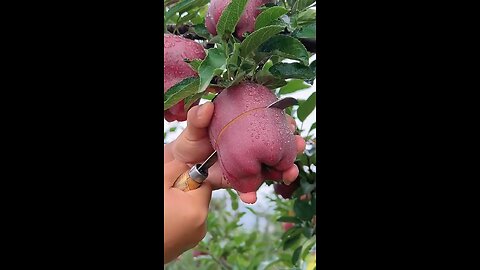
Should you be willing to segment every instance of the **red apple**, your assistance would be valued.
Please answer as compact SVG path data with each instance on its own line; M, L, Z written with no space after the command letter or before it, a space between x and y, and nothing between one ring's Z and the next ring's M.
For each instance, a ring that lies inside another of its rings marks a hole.
M197 42L178 36L171 34L164 34L164 93L166 91L179 82L189 77L194 77L198 76L197 72L191 68L189 64L184 61L184 59L188 59L192 60L197 59L204 59L206 55L204 48ZM164 117L168 122L179 121L185 121L187 118L187 111L184 107L184 102L183 100L178 103L164 112ZM194 105L198 104L198 100Z
M258 8L272 0L248 0L244 11L241 16L239 21L236 27L235 35L240 39L242 39L245 32L250 32L250 33L254 31L255 22L257 17L261 12ZM207 30L213 35L217 35L217 24L222 14L226 7L230 4L231 0L211 0L206 17L205 22Z
M282 179L282 173L294 166L296 151L295 137L290 128L283 110L276 108L265 108L277 99L273 92L264 86L248 82L244 82L222 91L214 101L215 107L209 131L210 140L214 149L217 150L218 159L223 175L227 179L234 189L241 192L240 197L243 202L253 204L256 200L256 192L265 179L278 181Z

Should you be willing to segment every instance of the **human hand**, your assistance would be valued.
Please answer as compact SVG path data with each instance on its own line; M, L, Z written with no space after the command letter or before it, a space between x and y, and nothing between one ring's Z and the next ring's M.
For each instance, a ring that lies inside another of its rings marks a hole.
M196 106L191 108L188 113L186 129L181 133L177 139L165 146L165 161L169 161L175 159L191 165L205 161L214 150L211 145L208 134L208 127L212 118L214 109L214 103L208 102L200 106ZM217 161L208 171L209 175L205 182L210 183L213 189L227 188L231 187L227 180L223 177L220 166ZM283 172L282 177L284 183L288 185L295 181L299 174L298 167L295 165L288 170ZM296 150L300 153L305 149L305 141L300 135L295 135ZM245 194L238 192L242 200L248 202L255 202L255 193L251 194ZM286 115L289 122L292 133L295 132L296 124L294 119L290 116Z
M176 258L185 251L194 247L205 237L206 231L206 221L212 190L209 183L202 184L199 188L186 192L173 187L173 185L179 175L189 169L189 166L182 162L177 160L172 160L164 164L165 169L164 176L164 264L168 263Z

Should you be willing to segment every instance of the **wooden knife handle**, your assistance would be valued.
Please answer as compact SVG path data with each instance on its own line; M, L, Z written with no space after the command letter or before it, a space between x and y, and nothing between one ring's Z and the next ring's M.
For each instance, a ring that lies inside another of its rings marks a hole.
M200 172L198 169L198 165L194 165L190 170L186 171L179 176L176 180L173 186L174 187L180 189L184 191L188 191L196 189L201 186L202 182L207 178L208 174L204 172L204 173ZM198 181L196 181L192 178L192 174L193 176Z

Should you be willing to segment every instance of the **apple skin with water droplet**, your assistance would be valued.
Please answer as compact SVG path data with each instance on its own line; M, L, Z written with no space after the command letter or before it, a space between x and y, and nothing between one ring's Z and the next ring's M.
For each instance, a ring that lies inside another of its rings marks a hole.
M204 48L197 42L178 36L171 34L164 34L164 93L173 86L183 80L189 77L197 77L198 75L196 71L192 69L190 65L183 60L185 59L193 60L196 59L200 60L205 58L206 54ZM178 121L185 121L187 118L187 111L184 107L184 101L182 100L164 112L164 119L169 122ZM197 105L199 101L197 101L192 106Z
M253 83L242 82L242 83L224 90L219 94L214 101L215 106L209 130L210 141L213 147L217 151L219 163L224 176L235 190L244 193L254 195L265 179L280 181L282 177L282 173L293 166L297 153L294 135L290 129L289 124L283 110L276 108L265 108L278 99L267 87ZM256 196L241 196L241 200L248 204L256 202Z
M271 2L271 0L248 0L244 11L241 16L239 21L236 26L235 34L239 39L243 39L243 34L246 32L250 32L250 33L254 31L255 22L257 17L261 12L259 9L259 7L267 3ZM213 35L217 35L217 24L222 14L226 7L230 4L231 0L212 0L210 3L205 20L205 24L208 31Z

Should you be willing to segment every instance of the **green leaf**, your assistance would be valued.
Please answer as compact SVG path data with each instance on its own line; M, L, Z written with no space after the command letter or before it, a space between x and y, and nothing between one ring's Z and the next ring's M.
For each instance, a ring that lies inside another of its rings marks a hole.
M172 18L172 17L178 13L182 14L183 12L187 12L187 11L196 7L200 7L205 5L210 1L208 0L183 0L185 1L181 1L174 6L169 9L165 14L165 21L167 21Z
M283 35L276 35L265 42L260 46L258 51L264 53L268 52L268 53L280 56L280 57L297 60L301 61L304 65L308 65L309 59L308 52L303 44L297 39L289 36Z
M301 254L301 258L304 259L308 254L311 249L316 242L316 238L317 237L313 236L304 243Z
M314 60L309 66L313 73L316 75L316 60Z
M232 54L228 57L227 62L227 68L229 73L229 77L233 76L233 72L231 71L231 67L238 67L239 63L240 45L240 43L234 43L233 48L233 50Z
M226 64L226 57L224 51L217 48L212 48L207 50L207 55L200 65L198 69L200 80L199 88L197 92L203 92L207 88L215 74L218 74L221 70L225 68Z
M269 8L264 11L257 16L255 23L255 28L253 29L257 30L263 27L270 25L277 19L288 12L288 10L283 7L278 6L274 6L274 7Z
M195 94L198 88L199 79L196 77L190 77L181 81L173 86L164 93L164 111L172 107L180 101L191 95Z
M292 107L289 107L285 109L285 111L288 115L293 116L292 112L293 114Z
M216 243L213 241L212 240L209 244L209 250L212 255L216 257L220 257L222 255L223 251L221 247Z
M291 256L290 252L283 252L279 254L280 259L281 259L284 264L284 265L291 266ZM272 269L275 270L279 270L277 267L276 269ZM285 269L279 268L282 270L284 270ZM291 270L292 269L287 268L287 269ZM299 270L297 269L296 269L294 270Z
M190 10L188 14L182 17L178 20L176 24L179 25L183 24L184 23L189 21L194 18L198 15L198 10Z
M279 94L286 94L295 92L299 90L310 88L311 86L307 84L302 80L298 79L293 79L289 81L288 81L286 85L281 88Z
M301 220L310 221L314 214L315 214L313 210L314 210L311 206L308 201L296 200L294 204L294 210L298 218L300 218Z
M282 262L282 260L280 259L276 260L275 260L268 264L268 265L263 269L268 270L273 266Z
M278 222L290 222L298 224L300 224L302 221L295 217L289 216L283 216L277 219Z
M312 229L308 227L303 227L302 232L302 233L307 239L311 237L312 235Z
M295 227L292 228L284 233L281 238L284 242L285 241L290 238L295 237L297 235L301 234L301 228Z
M309 132L315 129L316 129L316 122L312 124L310 128Z
M172 17L177 13L181 11L187 10L195 1L196 0L184 0L186 1L181 1L181 2L176 4L175 6L171 7L167 10L165 9L164 11L165 15L165 21L169 20Z
M252 245L256 239L257 238L257 234L258 233L255 232L251 233L249 237L245 242L245 246L247 246L247 247Z
M220 44L222 41L221 37L218 35L217 35L213 37L207 42L210 44Z
M255 74L255 78L256 82L260 84L265 86L270 89L275 89L286 85L288 83L284 80L276 77L271 74L267 71L261 70Z
M300 153L297 157L297 160L301 162L302 165L308 165L308 162L307 157L303 152L301 155ZM303 171L302 169L301 171Z
M230 222L230 223L226 225L228 226L222 228L222 229L225 233L229 233L228 232L233 230L241 226L235 222Z
M193 59L195 60L192 60L188 62L187 62L192 68L193 69L198 72L198 69L200 65L202 62L202 60L197 59Z
M254 209L248 206L246 206L247 211L248 210L255 215L259 215L258 214L257 212L253 210Z
M208 8L208 5L204 5L204 6L199 8L198 12L198 16L193 19L191 21L193 25L203 24L201 25L205 26L205 19Z
M246 0L232 0L230 4L226 7L221 16L217 24L217 35L223 38L229 36L234 33L237 24L241 16L248 1Z
M297 111L297 117L298 115L299 120L303 122L310 114L315 108L316 106L316 92L315 92L310 95L310 96L306 101L299 105L299 107Z
M245 57L255 50L259 46L270 38L283 30L284 28L283 26L271 25L272 26L267 26L255 31L246 38L245 39L241 44L240 51L240 56Z
M269 60L263 65L262 70L263 71L265 71L270 72L268 71L271 66L273 66L273 62L270 60Z
M316 196L312 196L311 200L311 204L314 212L316 215ZM315 185L316 187L316 184Z
M300 0L296 1L298 2L298 9L301 10L302 10L308 7L316 1L317 0Z
M204 38L208 40L211 36L206 27L204 23L199 23L201 24L197 24L192 27L194 32L199 36Z
M239 67L244 71L248 74L249 72L253 71L256 66L256 63L250 58L245 58L242 62L241 66Z
M206 95L201 98L211 101L212 101L212 99L217 95L214 93L207 93Z
M202 93L197 93L186 98L185 97L184 103L185 101L184 107L186 112L196 101L198 101L204 94L204 92L200 92Z
M316 39L316 22L312 23L305 25L298 30L295 35L298 39L299 38Z
M296 265L298 260L300 256L300 254L302 250L302 246L298 246L300 247L297 247L293 253L291 262L292 262L293 265Z
M309 183L307 179L305 178L304 178L300 180L301 188L303 192L303 194L307 194L311 193L316 186L316 185L314 182L313 184ZM315 206L314 204L310 204L311 208L310 210L314 212L315 214Z
M236 75L233 81L227 81L223 87L226 88L228 88L235 85L243 80L246 74L245 71L241 70Z
M311 22L316 22L316 10L312 9L308 9L298 14L297 19L297 25L305 25L313 23Z
M298 233L293 235L284 241L283 246L283 250L289 249L291 247L298 243L298 242L301 238L301 233Z
M281 63L274 64L269 70L271 74L277 77L285 79L293 78L300 79L308 80L316 78L315 77L315 75L311 69L307 66L303 65L299 63L285 63L281 62Z
M244 269L248 266L249 262L247 259L242 256L237 256L236 258L236 262L239 267L240 265L240 269Z
M230 189L226 189L229 195L230 195L231 201L231 205L233 210L237 210L239 205L238 204L238 199L236 194Z

